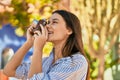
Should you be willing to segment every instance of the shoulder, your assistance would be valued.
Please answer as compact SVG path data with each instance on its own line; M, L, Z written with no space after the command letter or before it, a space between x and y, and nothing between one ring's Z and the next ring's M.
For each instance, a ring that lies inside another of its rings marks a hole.
M69 73L79 71L82 72L80 73L85 72L86 74L88 66L88 65L87 61L85 57L79 53L77 53L71 56L62 58L58 60L52 65L51 72L54 71L68 72L71 72Z
M77 53L71 56L71 58L73 61L74 62L79 64L79 63L83 64L87 64L88 63L86 58L79 52L77 52Z
M62 58L57 61L56 63L58 63L62 66L68 66L72 68L73 68L77 67L75 68L86 67L87 69L88 64L87 60L84 56L80 54L80 52L76 53L74 55L67 57Z
M79 52L77 52L77 53L71 56L71 63L70 64L78 67L78 68L82 67L86 68L85 67L87 68L88 67L88 63L86 58Z

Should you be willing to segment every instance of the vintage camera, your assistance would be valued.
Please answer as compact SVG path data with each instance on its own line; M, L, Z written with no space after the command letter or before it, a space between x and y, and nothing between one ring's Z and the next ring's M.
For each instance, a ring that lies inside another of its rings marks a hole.
M35 20L33 20L33 24L35 24L35 26L32 31L31 33L34 35L34 31L38 30L41 31L40 23L43 27L47 25L47 20L45 19L40 19L39 21Z

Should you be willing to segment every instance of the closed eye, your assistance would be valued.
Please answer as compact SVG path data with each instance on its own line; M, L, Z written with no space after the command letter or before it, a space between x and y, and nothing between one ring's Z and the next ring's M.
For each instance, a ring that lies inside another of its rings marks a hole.
M59 22L53 21L52 24L57 23Z
M47 24L52 24L59 23L57 21L48 21Z
M55 18L51 20L48 20L48 24L54 24L58 23L59 19Z

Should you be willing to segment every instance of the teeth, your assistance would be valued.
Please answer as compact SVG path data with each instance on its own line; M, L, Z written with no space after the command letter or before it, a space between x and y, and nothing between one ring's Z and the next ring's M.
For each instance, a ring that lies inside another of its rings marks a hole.
M48 34L52 34L54 32L48 32Z

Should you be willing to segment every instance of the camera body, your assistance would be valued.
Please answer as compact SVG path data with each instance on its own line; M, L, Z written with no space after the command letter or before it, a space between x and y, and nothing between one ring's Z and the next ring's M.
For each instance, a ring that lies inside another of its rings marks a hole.
M45 19L40 19L39 21L35 20L33 20L33 25L34 23L35 27L33 27L33 29L31 33L34 35L34 31L39 30L41 33L41 30L40 23L43 27L47 25L47 20Z

